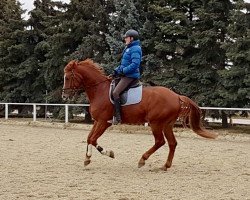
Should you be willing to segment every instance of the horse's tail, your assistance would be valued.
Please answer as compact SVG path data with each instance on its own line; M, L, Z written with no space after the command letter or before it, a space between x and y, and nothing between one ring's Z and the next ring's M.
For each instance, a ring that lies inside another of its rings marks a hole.
M179 117L181 120L184 127L188 127L186 126L187 120L188 120L190 128L196 133L201 136L206 138L210 138L214 139L218 136L215 133L211 132L210 132L203 127L201 121L201 111L197 104L194 102L189 98L185 96L181 96L179 97L181 106L180 110Z

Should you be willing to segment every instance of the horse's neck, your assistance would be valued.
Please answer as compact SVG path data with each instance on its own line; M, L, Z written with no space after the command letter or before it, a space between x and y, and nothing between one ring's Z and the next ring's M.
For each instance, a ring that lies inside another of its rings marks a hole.
M92 73L89 71L82 71L81 73L84 78L84 82L83 85L86 93L89 99L90 103L95 101L96 99L101 97L105 94L106 90L109 86L110 82L107 77L101 74L96 73Z
M99 101L99 99L104 97L106 94L109 88L110 83L111 82L107 80L105 81L106 80L99 82L95 83L98 84L92 87L85 88L85 91L89 100L90 104L95 103L93 102Z

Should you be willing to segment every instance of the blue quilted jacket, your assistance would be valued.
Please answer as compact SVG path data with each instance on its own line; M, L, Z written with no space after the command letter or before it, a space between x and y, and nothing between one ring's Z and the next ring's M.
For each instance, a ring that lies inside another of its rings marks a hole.
M140 65L142 58L142 51L139 40L137 40L132 42L124 49L121 62L121 66L120 64L116 69L115 67L115 74L122 75L132 78L140 78Z

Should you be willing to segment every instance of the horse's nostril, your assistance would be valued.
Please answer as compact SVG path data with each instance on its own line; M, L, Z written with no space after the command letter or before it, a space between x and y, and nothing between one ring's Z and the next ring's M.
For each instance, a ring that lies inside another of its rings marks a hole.
M68 97L62 97L63 101L65 101L69 99Z
M62 98L63 100L67 100L68 97L64 94L62 94Z

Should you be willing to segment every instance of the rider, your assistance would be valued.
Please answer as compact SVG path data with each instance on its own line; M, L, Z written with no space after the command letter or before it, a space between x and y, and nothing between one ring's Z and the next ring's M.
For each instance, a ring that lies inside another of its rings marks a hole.
M135 80L140 78L140 65L142 57L142 50L140 44L138 31L131 29L125 33L124 38L126 46L124 50L123 50L121 62L119 66L114 69L114 77L118 77L117 76L121 77L120 81L119 82L115 88L112 94L113 94L114 102L114 108L115 110L113 120L113 124L119 124L121 121L121 110L120 99L120 95L129 85L131 83Z

